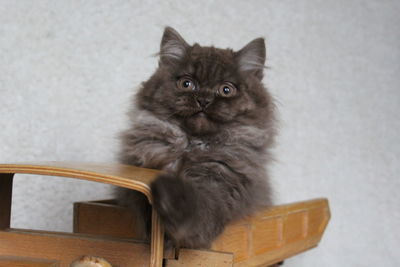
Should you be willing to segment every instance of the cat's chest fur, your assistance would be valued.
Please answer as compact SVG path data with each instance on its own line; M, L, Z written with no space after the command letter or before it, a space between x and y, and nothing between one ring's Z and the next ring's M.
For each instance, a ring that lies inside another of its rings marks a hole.
M192 136L188 134L177 124L172 121L164 120L160 119L148 111L136 110L131 131L133 149L136 155L140 155L143 167L162 169L166 171L177 171L181 165L183 158L195 161L200 159L213 158L217 155L224 158L233 157L240 157L252 154L256 152L261 155L263 153L258 149L265 146L269 136L265 130L250 126L242 126L231 127L213 135L215 136Z
M212 147L217 145L216 143L206 139L197 138L193 137L188 137L188 145L185 149L184 151L189 153L199 151L209 151Z
M165 155L167 159L166 160L167 163L162 170L174 172L178 170L182 163L182 159L183 159L185 155L192 154L197 154L202 152L206 152L210 151L212 144L208 141L197 138L193 138L187 135L186 138L187 142L185 142L187 146L183 146L180 142L175 143L171 143L169 146L175 151L175 157L171 157L171 154Z
M152 158L156 152L157 154L157 161L164 163L161 169L169 171L176 171L179 166L184 155L190 154L205 153L215 149L219 142L209 139L211 138L194 137L188 134L184 131L176 124L170 121L162 120L158 118L154 115L146 111L137 111L135 111L136 116L133 122L133 130L136 134L132 135L138 140L147 140L147 146L142 148L148 151L155 151L152 153L143 153L143 157L149 157L142 162L148 162L145 167L151 167Z

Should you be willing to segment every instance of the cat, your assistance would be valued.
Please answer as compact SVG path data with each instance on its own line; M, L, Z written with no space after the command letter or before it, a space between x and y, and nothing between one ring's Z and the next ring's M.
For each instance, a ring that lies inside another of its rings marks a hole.
M188 44L177 31L170 27L166 27L163 34L160 47L158 68L148 81L143 83L136 96L130 114L130 127L121 134L121 148L119 156L120 163L163 170L151 185L155 208L159 214L168 239L177 247L196 248L209 248L212 242L222 231L229 222L251 214L261 208L271 204L271 190L266 166L271 162L270 148L273 144L276 133L275 107L273 99L262 83L266 55L264 38L259 38L252 41L238 51ZM116 193L121 205L128 206L143 214L142 227L149 225L151 208L143 196L133 191L121 189Z

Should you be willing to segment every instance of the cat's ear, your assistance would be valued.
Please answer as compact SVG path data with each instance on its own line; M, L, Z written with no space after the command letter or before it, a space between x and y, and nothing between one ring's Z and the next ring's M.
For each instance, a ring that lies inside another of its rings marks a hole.
M163 34L160 47L160 64L173 64L179 62L186 54L189 47L188 43L183 39L177 31L170 27L166 27Z
M236 53L237 61L239 66L239 70L243 72L248 72L252 73L261 80L263 77L263 71L266 57L266 53L265 42L263 38L257 38L249 43L244 47Z

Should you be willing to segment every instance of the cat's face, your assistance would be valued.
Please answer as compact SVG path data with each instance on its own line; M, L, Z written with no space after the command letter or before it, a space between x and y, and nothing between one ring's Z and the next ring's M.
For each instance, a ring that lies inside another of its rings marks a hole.
M145 83L139 95L139 104L165 118L173 118L178 120L187 131L194 135L211 134L219 130L224 125L240 120L259 120L261 114L257 114L258 111L262 113L269 101L268 96L261 83L263 69L265 58L265 48L263 39L256 39L237 53L229 49L220 49L212 47L202 47L197 44L190 46L172 28L166 28L161 45L160 60L160 65L157 71L150 80Z

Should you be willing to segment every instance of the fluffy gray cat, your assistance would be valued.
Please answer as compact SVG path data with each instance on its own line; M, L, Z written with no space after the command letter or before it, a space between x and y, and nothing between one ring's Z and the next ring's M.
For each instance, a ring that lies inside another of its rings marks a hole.
M134 107L130 113L131 123L128 130L123 132L120 159L121 163L149 168L159 169L163 171L151 185L155 208L158 212L164 225L167 236L175 246L193 248L208 248L229 222L246 216L261 208L269 205L271 201L271 194L266 167L271 161L269 151L275 137L275 128L274 105L271 97L262 84L265 56L265 44L262 38L255 39L238 51L201 46L197 44L189 45L174 29L167 27L164 32L161 43L159 66L149 80L143 83L135 99ZM117 194L121 204L128 206L143 215L143 226L149 223L150 208L143 196L132 191L120 189Z

